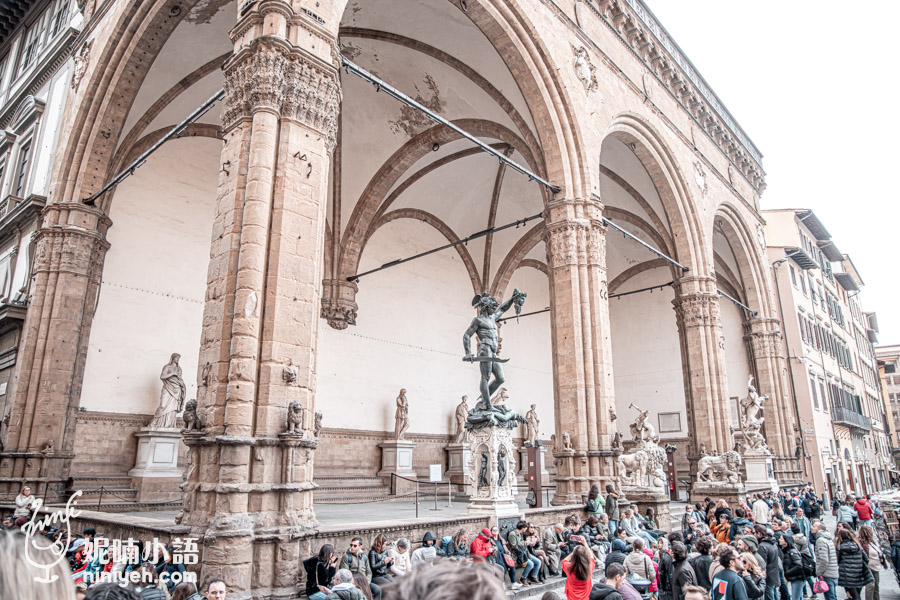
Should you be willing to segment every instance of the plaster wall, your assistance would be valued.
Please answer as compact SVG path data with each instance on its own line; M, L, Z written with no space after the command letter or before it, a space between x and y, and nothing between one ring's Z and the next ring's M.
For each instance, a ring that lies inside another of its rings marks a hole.
M357 298L359 313L356 326L339 331L320 322L317 406L327 427L388 431L394 431L395 400L401 387L406 389L410 407L410 433L446 434L453 431L455 408L462 395L468 395L470 409L478 399L478 366L462 362L462 336L475 314L471 307L472 285L459 256L451 249L362 278ZM554 432L549 312L506 322L501 328L502 356L512 359L504 367L512 408L523 415L534 402L541 420L540 435L545 438ZM375 233L364 250L360 267L362 271L446 243L445 238L429 227L408 219L390 222ZM517 287L529 293L524 313L549 307L547 278L535 269L520 269L513 275L508 292Z
M679 431L660 433L662 439L682 437L688 433L680 345L673 305L674 293L671 287L660 290L609 300L616 405L620 431L627 432L627 424L633 421L636 411L628 408L630 402L651 413L650 422L659 430L659 413L677 413L680 424ZM656 269L640 274L630 280L618 293L668 282L669 269Z
M196 378L204 295L221 143L214 139L193 138L170 141L149 162L119 186L112 203L110 216L114 224L107 235L111 246L106 256L99 300L88 349L81 404L87 410L153 414L157 408L161 386L158 374L173 352L179 352L188 399L196 397Z
M739 428L739 418L737 412L737 404L733 399L747 397L747 384L750 373L750 362L746 344L743 340L743 324L745 317L744 311L726 299L720 297L720 316L723 330L728 394L731 403L731 421L729 425L735 428ZM772 390L761 389L759 394L770 394ZM755 381L755 386L759 387L759 383Z

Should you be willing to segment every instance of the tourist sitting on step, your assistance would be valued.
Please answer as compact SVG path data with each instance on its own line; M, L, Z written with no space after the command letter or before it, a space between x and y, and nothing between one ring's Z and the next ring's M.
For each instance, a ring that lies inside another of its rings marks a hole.
M626 538L630 544L634 538L639 537L649 544L652 544L659 535L646 531L635 516L634 512L631 508L627 508L622 513L622 517L618 526L626 532Z
M359 573L363 575L369 583L370 588L372 595L375 600L380 600L381 596L381 590L380 586L372 582L372 570L360 537L355 537L351 539L350 548L342 555L338 570L346 569L353 574Z
M528 554L540 561L537 577L540 582L544 582L547 576L548 560L546 553L542 550L539 536L536 528L533 523L528 523L525 532L525 543Z
M599 519L597 527L600 532L600 538L607 543L605 551L608 551L612 538L609 521L609 517L604 513L598 517Z
M383 534L378 534L373 540L369 552L369 561L372 571L372 582L380 586L393 582L393 578L388 571L389 568L395 560L387 555L386 540Z
M511 555L515 557L516 566L524 568L522 576L519 581L524 585L538 584L537 574L541 567L541 563L538 558L529 554L525 541L525 532L528 526L527 522L521 520L516 523L515 528L508 533L507 538Z
M580 524L578 518L574 513L564 519L565 530L563 536L567 544L562 550L562 557L563 559L571 553L578 544L570 538L575 534L577 537L580 528Z
M444 536L441 541L441 550L445 557L459 560L469 557L469 549L468 536L465 529L459 529L455 535L451 536Z
M388 556L394 560L388 568L390 575L395 578L403 576L411 571L409 547L410 547L409 539L404 538L400 538L393 543L388 551Z
M609 547L599 527L599 519L595 516L591 515L580 529L578 533L586 541L588 546L592 551L599 563L605 561L605 555Z
M542 548L547 557L550 576L558 576L560 573L560 565L563 550L567 547L567 542L562 535L565 530L563 524L558 523L550 527L546 528L542 534Z
M323 544L318 554L303 561L303 566L306 573L306 593L309 600L324 600L329 592L328 588L332 583L335 576L340 556L334 553L334 547L330 544Z
M347 569L342 568L337 571L334 581L335 583L326 597L326 600L366 600L362 592L354 585L353 581L354 575Z
M483 528L479 534L473 540L470 546L470 557L477 560L491 562L495 552L492 539L491 532L488 528Z
M611 564L616 563L622 564L623 566L626 558L625 551L627 546L624 540L617 537L613 542L610 552L606 556L604 563L604 569L607 569Z
M444 555L443 551L437 546L437 538L431 531L427 531L423 537L422 546L411 553L410 560L411 567L415 568L424 564L433 565L436 558Z
M504 570L510 579L511 589L519 589L523 585L516 579L516 565L517 563L515 553L508 547L506 542L501 538L498 526L493 526L490 531L494 550L494 554L493 559L494 563Z

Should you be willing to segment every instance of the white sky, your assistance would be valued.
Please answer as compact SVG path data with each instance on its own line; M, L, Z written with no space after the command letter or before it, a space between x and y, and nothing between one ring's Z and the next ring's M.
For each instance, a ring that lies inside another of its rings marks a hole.
M717 0L644 0L765 157L763 162L768 188L762 196L762 209L791 207L812 208L828 230L840 251L849 254L866 285L860 296L865 311L877 311L881 344L900 343L900 312L896 308L900 282L898 260L900 213L896 180L900 167L900 124L895 39L890 32L900 20L900 2L877 2L860 5L802 0L741 2Z

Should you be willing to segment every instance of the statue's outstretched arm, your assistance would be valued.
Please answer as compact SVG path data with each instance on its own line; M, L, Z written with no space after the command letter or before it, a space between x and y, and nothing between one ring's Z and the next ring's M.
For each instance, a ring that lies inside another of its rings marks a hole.
M499 309L492 315L496 318L498 318L516 302L519 298L523 298L527 295L525 293L518 290L519 289L514 289L512 296L506 301L500 305Z

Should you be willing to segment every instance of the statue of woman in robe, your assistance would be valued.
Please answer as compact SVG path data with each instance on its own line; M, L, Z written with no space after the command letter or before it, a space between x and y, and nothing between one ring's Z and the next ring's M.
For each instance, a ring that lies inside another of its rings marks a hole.
M180 359L180 355L175 353L171 355L170 362L163 367L160 377L163 383L160 398L160 404L149 427L170 428L175 428L177 415L182 409L186 393L186 388L182 376L182 370L178 363Z

